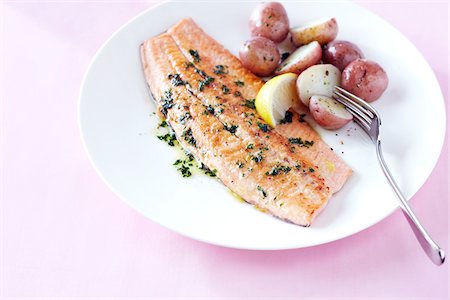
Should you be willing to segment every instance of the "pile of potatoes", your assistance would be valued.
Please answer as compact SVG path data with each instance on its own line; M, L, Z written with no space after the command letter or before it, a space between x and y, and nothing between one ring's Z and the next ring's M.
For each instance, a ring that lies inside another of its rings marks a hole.
M240 60L245 67L255 74L263 77L288 73L298 73L297 87L300 100L310 109L311 114L318 124L328 129L336 129L342 127L352 119L352 115L345 110L343 106L332 98L334 86L340 86L355 95L369 102L377 100L387 88L388 80L386 73L380 65L375 62L365 59L361 50L354 44L348 41L335 40L338 33L338 24L335 18L326 19L303 26L291 28L285 8L278 1L260 4L252 13L249 22L249 26L252 38L244 43L239 52ZM284 41L290 35L290 42L298 48L282 61L277 44Z

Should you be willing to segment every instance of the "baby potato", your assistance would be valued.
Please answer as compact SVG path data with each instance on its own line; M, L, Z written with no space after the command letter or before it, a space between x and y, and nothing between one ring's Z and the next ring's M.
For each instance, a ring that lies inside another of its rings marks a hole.
M320 64L311 66L300 74L297 80L297 90L299 94L300 99L305 106L309 106L311 96L315 95L319 95L331 97L333 93L334 86L339 86L341 79L341 72L334 66L330 64Z
M276 70L274 74L278 75L286 73L294 73L299 74L307 68L320 62L322 55L322 49L320 45L316 40L306 45L300 47L291 54L288 57Z
M323 45L328 43L335 39L338 33L338 26L337 22L335 18L324 20L309 24L309 25L293 28L290 31L292 38L293 42L297 47L311 42L316 41Z
M338 69L342 72L347 65L353 61L360 58L364 58L362 51L354 44L350 42L341 40L334 40L329 43L324 47L322 59L324 63L334 64Z
M259 76L267 76L273 72L279 63L280 57L279 51L276 44L272 41L264 37L254 37L249 40L245 42L239 52L240 59L243 65L248 69L255 74Z
M313 95L310 99L309 106L311 115L317 123L326 129L333 130L338 129L342 127L348 123L353 119L353 115L345 109L344 105L343 105L332 98L320 95Z
M267 38L277 43L283 41L286 37L289 31L289 20L286 12L282 4L278 2L271 2L267 3L263 3L256 7L252 13L249 21L249 25L250 31L252 36L262 36Z
M382 67L375 62L364 59L357 59L349 64L343 71L342 76L342 88L343 88L368 102L376 101L383 93L386 89L389 81L386 73Z

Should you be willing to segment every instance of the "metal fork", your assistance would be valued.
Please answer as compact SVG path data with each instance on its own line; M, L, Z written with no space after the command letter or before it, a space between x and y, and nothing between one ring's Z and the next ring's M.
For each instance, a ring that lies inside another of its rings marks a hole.
M432 239L421 224L409 205L396 183L385 162L382 153L380 132L381 128L381 120L380 116L374 108L366 102L360 98L339 87L335 86L334 91L333 98L344 105L349 112L353 115L355 121L369 136L376 146L377 157L384 174L398 197L400 206L415 235L421 246L433 263L440 265L444 263L445 257L445 253Z

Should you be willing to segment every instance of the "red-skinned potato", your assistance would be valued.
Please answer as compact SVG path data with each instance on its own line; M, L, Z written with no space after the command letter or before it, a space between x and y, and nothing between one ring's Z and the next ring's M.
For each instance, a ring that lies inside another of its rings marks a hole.
M267 38L277 43L283 41L286 37L289 31L289 22L287 14L282 4L278 2L271 2L260 4L252 13L249 21L249 25L250 31L252 36L262 36Z
M364 58L362 51L354 44L350 42L346 41L338 40L334 40L329 43L324 47L323 52L322 59L324 63L328 63L333 65L337 67L342 72L346 66L353 61L360 58Z
M321 59L322 55L322 49L319 43L314 41L306 45L300 47L291 54L289 55L287 59L282 62L280 66L276 69L275 74L278 75L286 73L294 73L299 74L306 69L311 66L319 63Z
M280 58L279 51L276 44L272 41L266 38L262 37L254 37L249 40L245 42L239 52L240 59L243 65L248 69L255 74L259 76L266 76L272 73L278 65Z
M337 22L335 18L330 18L332 19L323 20L312 23L308 25L294 28L293 27L290 31L293 43L297 46L305 45L313 41L318 41L322 46L330 42L335 39L338 33L338 26Z
M341 72L334 66L330 64L320 64L318 65L314 65L310 67L301 73L298 78L296 83L299 96L301 101L305 106L309 106L310 97L314 95L320 95L332 97L333 93L334 86L339 86L341 79Z
M341 87L368 102L376 101L381 96L388 86L388 78L386 73L382 67L376 63L372 61L364 59L357 59L349 64L343 71L342 74Z
M352 114L348 112L342 104L333 99L329 97L319 95L315 95L310 98L309 107L311 115L318 124L326 129L333 130L338 129L344 126L352 120L353 118Z

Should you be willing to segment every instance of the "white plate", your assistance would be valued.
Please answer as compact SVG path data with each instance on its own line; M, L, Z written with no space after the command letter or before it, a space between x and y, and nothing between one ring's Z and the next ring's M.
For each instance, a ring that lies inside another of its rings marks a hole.
M183 235L213 244L246 249L283 249L305 247L325 243L348 236L364 229L383 219L396 209L397 201L378 166L373 146L367 137L352 124L336 133L317 128L324 140L339 153L354 170L354 174L342 190L331 199L329 204L310 227L306 228L286 223L261 212L247 204L237 201L219 181L200 174L188 179L182 178L172 165L177 156L175 151L155 137L155 128L158 121L151 113L155 108L146 85L140 63L139 46L143 41L164 31L182 18L190 16L208 33L234 53L249 36L247 25L248 18L256 3L196 3L177 2L163 4L148 10L133 19L114 34L98 52L88 70L81 90L79 106L79 122L86 149L97 171L111 189L124 201L150 219ZM349 40L359 45L367 57L380 63L386 70L390 80L388 91L373 105L380 111L383 121L383 137L386 159L405 196L410 199L423 184L433 169L443 144L445 129L445 112L442 94L433 72L418 50L398 31L386 22L368 11L352 3L301 3L287 2L285 5L292 25L332 16L337 18L340 29L338 39Z

